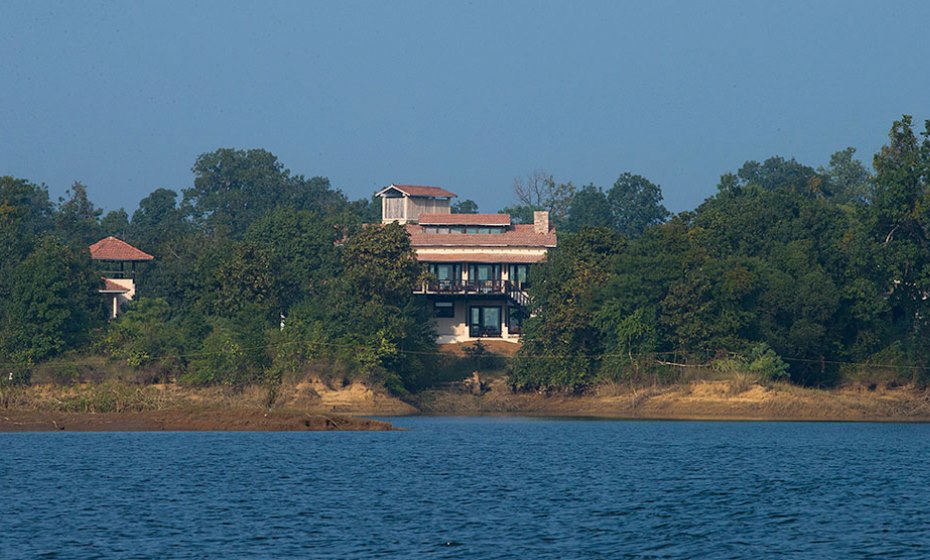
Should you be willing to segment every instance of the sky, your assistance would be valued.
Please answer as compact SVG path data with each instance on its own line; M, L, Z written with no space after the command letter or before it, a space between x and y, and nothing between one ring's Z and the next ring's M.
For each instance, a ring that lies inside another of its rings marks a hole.
M263 148L273 152L291 173L325 177L352 199L367 197L388 183L442 186L490 213L514 202L512 181L540 169L559 181L610 187L622 172L641 174L662 187L667 208L675 212L692 209L714 193L721 173L738 169L744 162L779 155L815 167L828 163L830 154L851 145L869 166L894 120L910 113L918 124L930 117L930 2L662 1L621 2L487 1L451 2L419 1L363 2L27 1L0 0L0 172L46 185L54 201L76 180L86 184L93 203L108 210L124 207L131 215L143 197L161 186L179 191L193 184L191 168L198 155L221 148Z

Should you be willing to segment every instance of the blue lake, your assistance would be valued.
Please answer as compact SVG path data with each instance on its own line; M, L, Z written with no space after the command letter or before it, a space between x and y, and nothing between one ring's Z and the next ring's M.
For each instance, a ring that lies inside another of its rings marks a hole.
M383 433L52 433L0 434L0 555L4 558L766 558L930 558L930 425L886 424L645 422L494 418L404 418L391 420L406 431Z

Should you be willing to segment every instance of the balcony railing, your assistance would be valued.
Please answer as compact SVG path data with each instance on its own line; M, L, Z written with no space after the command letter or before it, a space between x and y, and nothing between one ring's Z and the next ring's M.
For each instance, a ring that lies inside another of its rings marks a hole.
M506 281L491 280L483 281L454 282L448 281L431 282L425 285L422 291L426 293L455 294L503 294L513 289L511 283Z
M479 295L490 294L505 294L517 303L526 308L529 304L529 297L526 292L527 285L497 280L488 280L484 281L473 281L463 282L445 281L431 282L423 285L416 293L429 294L464 295L475 294Z

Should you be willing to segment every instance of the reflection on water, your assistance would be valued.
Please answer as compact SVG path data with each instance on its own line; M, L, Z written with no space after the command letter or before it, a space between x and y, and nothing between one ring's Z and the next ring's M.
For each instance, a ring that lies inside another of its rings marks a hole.
M493 418L408 418L393 421L409 431L382 433L248 433L0 434L0 557L18 558L170 557L175 558L280 557L321 558L778 558L930 558L929 425L587 421Z

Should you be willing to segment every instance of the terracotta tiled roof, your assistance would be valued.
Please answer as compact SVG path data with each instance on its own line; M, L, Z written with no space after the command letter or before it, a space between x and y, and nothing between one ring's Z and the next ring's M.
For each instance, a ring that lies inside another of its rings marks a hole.
M550 229L548 233L540 234L534 233L534 224L523 224L511 226L504 233L494 234L437 234L426 233L421 225L415 224L407 224L406 228L411 238L411 244L414 248L435 246L440 247L446 246L457 247L556 247L556 234L555 230Z
M420 262L443 263L507 263L530 264L540 262L545 259L545 255L539 254L516 254L494 253L447 253L445 254L418 254L417 258Z
M375 194L378 196L393 188L409 196L432 197L456 197L457 195L442 188L430 186L402 185L392 184Z
M418 221L421 225L479 225L492 226L511 225L510 214L461 214L457 213L437 214L425 214L419 214Z
M125 293L129 291L129 289L107 278L101 278L104 282L104 287L100 292L106 292Z
M140 250L117 238L111 236L92 244L89 248L92 259L97 260L120 261L149 261L154 260L154 257Z

